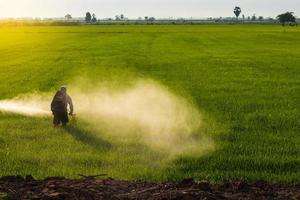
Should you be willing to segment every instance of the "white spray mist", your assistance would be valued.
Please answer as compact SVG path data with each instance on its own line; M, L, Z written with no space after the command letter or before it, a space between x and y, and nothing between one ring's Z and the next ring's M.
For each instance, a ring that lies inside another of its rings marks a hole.
M190 103L185 99L174 94L162 85L150 80L138 80L131 87L120 89L112 88L94 84L93 89L87 90L88 82L74 84L70 84L69 92L73 99L75 106L75 111L79 119L88 123L96 129L98 129L107 134L118 137L134 137L138 136L143 139L146 144L154 148L159 148L167 151L172 154L182 153L188 151L197 151L203 152L213 148L213 142L203 134L199 133L201 122L201 116L198 110ZM53 94L36 95L28 95L11 100L0 101L0 111L12 112L32 116L41 116L50 115L50 105ZM194 133L202 138L197 140L193 138ZM85 87L80 87L85 84Z

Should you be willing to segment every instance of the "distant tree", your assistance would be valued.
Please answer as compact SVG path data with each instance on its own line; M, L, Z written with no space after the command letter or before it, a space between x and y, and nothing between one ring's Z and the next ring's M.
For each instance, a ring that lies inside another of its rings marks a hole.
M296 17L295 17L293 12L287 12L282 14L281 14L277 16L277 18L280 22L281 23L284 25L287 21L288 22L296 23Z
M247 20L250 21L251 19L250 15L249 17L248 15Z
M121 14L120 17L121 20L124 20L125 16L124 18L124 14Z
M245 20L245 15L243 13L242 18L244 22Z
M145 16L144 18L147 22L148 20L148 16Z
M240 7L236 6L234 9L234 13L236 16L237 21L238 19L238 18L242 11Z
M264 17L263 16L259 16L258 19L259 21L263 21Z
M116 15L115 18L116 21L119 21L120 20L120 16L118 15Z
M155 20L155 18L153 17L151 17L147 20L151 22L152 25Z
M92 17L91 21L94 23L97 22L97 19L95 14L93 12Z
M92 17L89 11L88 13L87 11L86 15L85 20L87 23L91 22L91 17Z
M73 17L69 14L65 15L65 17L66 20L71 20L72 18Z
M251 21L256 21L256 15L254 13L252 17L251 16Z

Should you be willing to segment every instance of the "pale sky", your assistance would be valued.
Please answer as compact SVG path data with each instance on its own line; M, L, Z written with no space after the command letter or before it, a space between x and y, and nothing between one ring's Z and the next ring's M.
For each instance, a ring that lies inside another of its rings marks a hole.
M243 15L248 16L255 13L257 16L274 17L281 13L288 11L294 11L297 16L300 16L300 0L0 0L0 18L15 17L39 17L43 18L48 17L63 17L68 13L75 17L81 17L85 16L86 11L90 11L91 13L95 13L98 18L105 18L109 17L114 18L115 15L120 14L124 14L126 17L133 18L148 16L152 16L158 18L173 17L177 18L179 17L190 18L188 17L201 18L206 17L233 16L233 8L236 6L241 6Z

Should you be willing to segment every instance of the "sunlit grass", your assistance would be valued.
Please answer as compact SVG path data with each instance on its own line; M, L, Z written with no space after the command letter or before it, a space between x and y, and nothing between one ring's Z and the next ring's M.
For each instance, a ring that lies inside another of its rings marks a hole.
M129 84L132 79L141 78L151 78L165 85L173 92L193 102L203 115L202 131L214 140L215 150L204 155L179 155L175 158L168 158L164 152L149 148L141 141L131 138L118 140L102 133L80 122L69 130L52 128L50 118L38 118L26 117L0 112L0 175L31 174L36 177L57 176L77 177L77 174L97 174L106 173L114 178L155 180L178 179L192 176L199 180L204 179L212 181L241 178L253 181L261 179L274 182L299 182L300 150L299 122L300 114L300 29L296 27L264 26L260 25L222 26L213 26L111 26L45 27L0 28L0 98L5 99L26 93L55 91L60 85L77 81L78 77L85 76L93 82L115 85Z

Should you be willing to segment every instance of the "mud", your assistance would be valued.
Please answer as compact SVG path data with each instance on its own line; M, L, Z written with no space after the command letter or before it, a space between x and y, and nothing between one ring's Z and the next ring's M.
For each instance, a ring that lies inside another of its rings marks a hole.
M148 199L152 200L157 199L168 199L172 200L183 199L204 199L208 200L229 199L300 199L300 185L269 184L265 182L248 183L243 181L226 181L221 184L212 184L205 182L196 183L193 179L186 179L180 182L151 183L140 181L125 181L115 180L111 178L101 179L94 177L83 177L80 179L67 179L63 177L52 177L41 180L36 180L31 176L22 177L20 176L7 176L0 179L0 193L6 196L4 199L41 199L50 200L55 199L78 200L118 199Z

